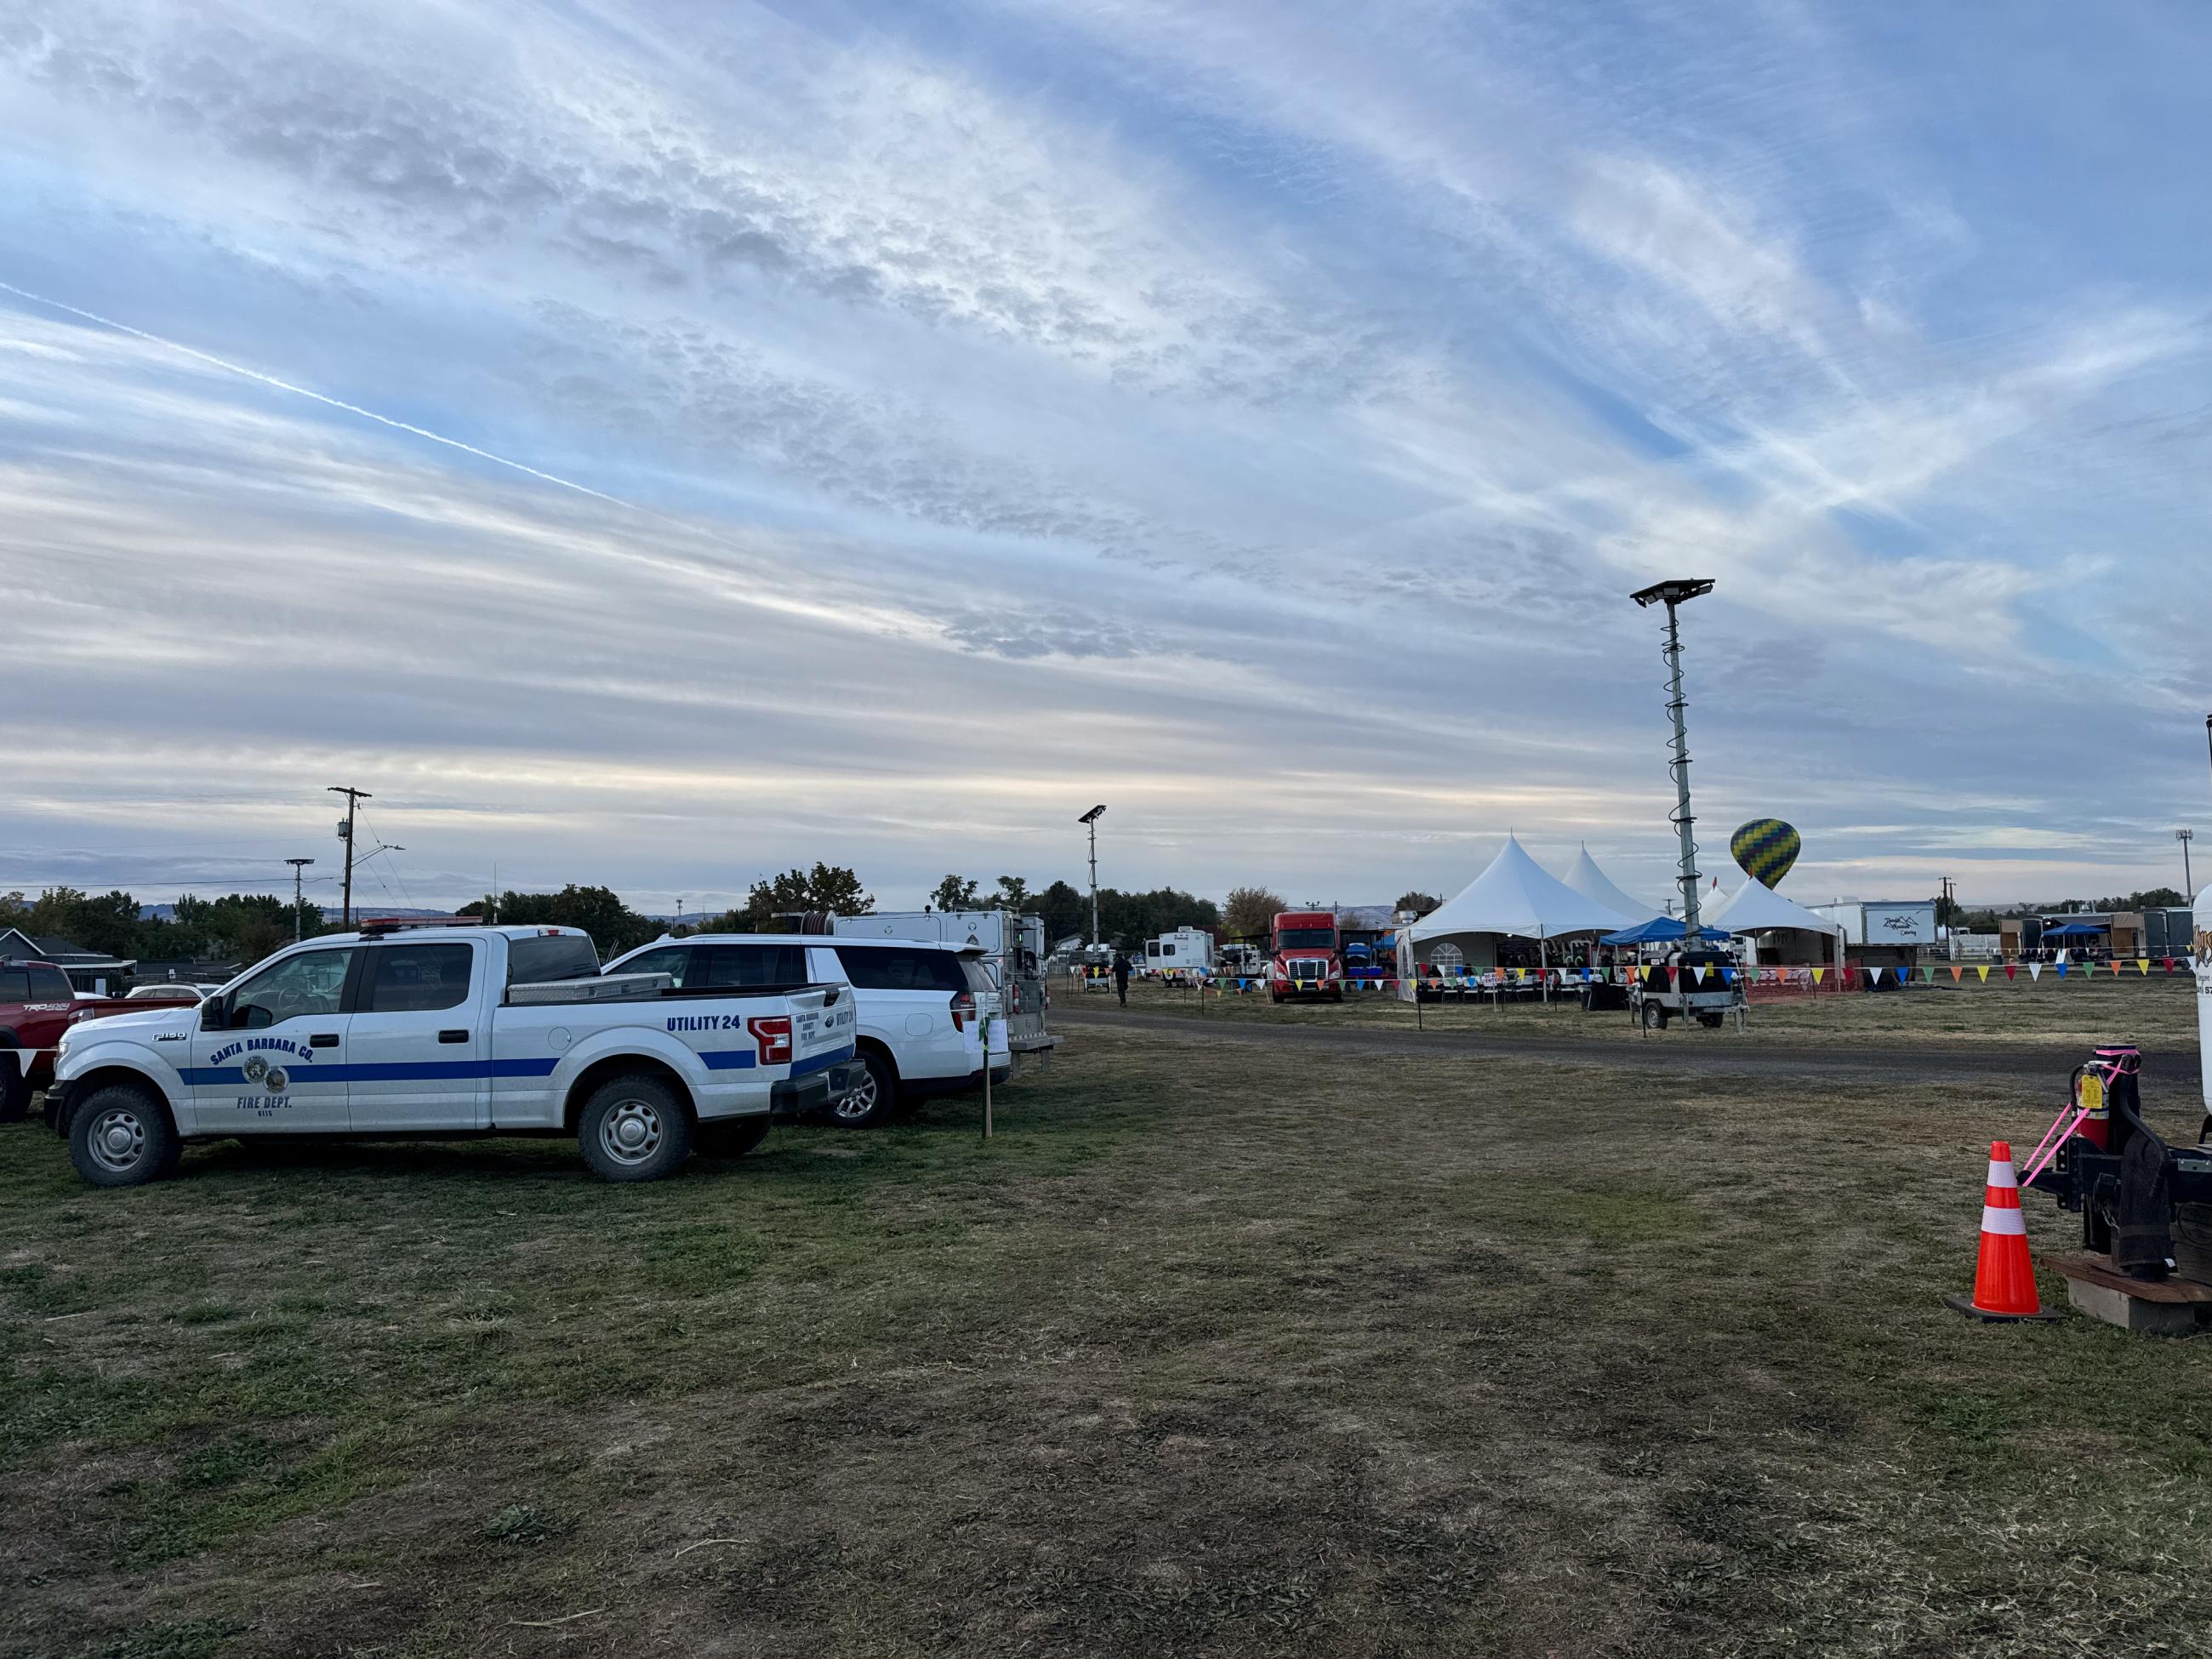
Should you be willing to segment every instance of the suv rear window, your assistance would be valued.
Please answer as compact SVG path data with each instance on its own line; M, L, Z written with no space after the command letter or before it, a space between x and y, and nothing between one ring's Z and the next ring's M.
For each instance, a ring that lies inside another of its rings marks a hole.
M594 945L587 935L568 934L510 939L508 985L526 985L596 977L600 970Z
M714 945L695 947L694 984L713 988L742 988L798 985L808 982L805 947L789 945Z
M954 951L897 945L879 945L846 942L834 947L849 981L858 989L942 992L948 994L976 988L963 970L963 958Z

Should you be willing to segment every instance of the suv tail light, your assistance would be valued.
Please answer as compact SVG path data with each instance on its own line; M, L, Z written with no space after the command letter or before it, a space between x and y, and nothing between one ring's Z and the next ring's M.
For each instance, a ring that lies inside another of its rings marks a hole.
M756 1042L759 1062L763 1066L787 1064L793 1059L793 1022L789 1016L757 1016L748 1018L747 1027Z
M964 990L952 994L950 1005L951 1020L957 1032L964 1032L968 1020L975 1018L977 1010L976 1000L972 992Z

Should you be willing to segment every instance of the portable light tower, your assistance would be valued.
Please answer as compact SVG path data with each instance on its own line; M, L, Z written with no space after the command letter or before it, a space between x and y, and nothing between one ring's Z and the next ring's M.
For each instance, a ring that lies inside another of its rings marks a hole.
M1088 827L1090 848L1090 878L1092 917L1092 927L1090 944L1095 949L1099 942L1099 925L1096 850L1097 821L1107 809L1105 804L1099 804L1079 817L1078 822Z
M1693 836L1685 718L1686 704L1680 665L1680 641L1676 611L1680 605L1711 592L1716 583L1711 579L1677 579L1663 581L1634 592L1631 597L1642 608L1662 603L1666 609L1666 643L1664 653L1669 672L1668 708L1671 716L1673 757L1670 767L1678 787L1678 805L1672 819L1677 827L1680 848L1679 884L1683 895L1685 940L1695 940L1701 924L1698 888L1699 878L1695 866L1696 845Z

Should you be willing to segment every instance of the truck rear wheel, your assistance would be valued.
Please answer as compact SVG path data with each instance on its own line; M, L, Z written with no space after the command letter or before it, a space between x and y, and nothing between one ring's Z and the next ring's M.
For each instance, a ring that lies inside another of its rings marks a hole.
M86 1182L97 1187L117 1188L145 1184L173 1170L181 1152L180 1144L166 1108L141 1090L118 1085L99 1089L76 1104L70 1122L70 1142L71 1163Z
M611 1079L596 1089L582 1108L578 1124L580 1151L589 1170L603 1180L625 1182L656 1180L674 1175L690 1158L695 1133L690 1111L667 1085L648 1074L633 1073Z

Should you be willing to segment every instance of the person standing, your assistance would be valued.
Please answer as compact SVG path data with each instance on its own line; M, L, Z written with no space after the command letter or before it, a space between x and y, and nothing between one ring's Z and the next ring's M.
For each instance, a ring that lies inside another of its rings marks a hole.
M1120 1006L1126 1007L1128 985L1132 969L1130 959L1117 948L1112 965L1112 971Z

